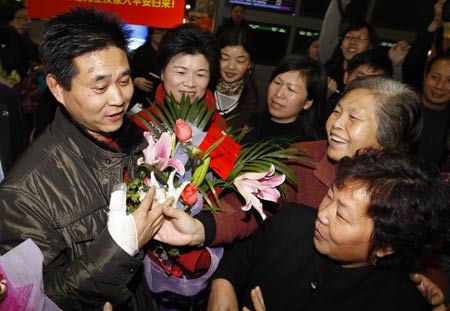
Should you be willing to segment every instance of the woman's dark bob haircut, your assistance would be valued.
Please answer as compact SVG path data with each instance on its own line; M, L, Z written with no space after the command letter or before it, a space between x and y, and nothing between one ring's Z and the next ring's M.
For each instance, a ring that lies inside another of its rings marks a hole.
M215 38L211 33L202 31L200 28L192 24L184 24L168 30L162 39L158 51L158 64L162 72L173 58L178 55L195 55L200 54L204 56L209 64L210 74L209 89L215 89L220 73L220 50Z
M448 238L448 229L450 225L450 188L440 177L437 169L415 158L383 151L367 150L361 150L352 158L346 157L338 163L336 180L334 185L339 189L349 186L367 191L369 198L367 209L367 215L374 221L374 229L368 255L368 260L377 259L378 264L389 265L399 265L406 268L413 269L420 268L417 259L424 255L430 255L438 243ZM376 258L376 250L392 250L393 254L380 258Z

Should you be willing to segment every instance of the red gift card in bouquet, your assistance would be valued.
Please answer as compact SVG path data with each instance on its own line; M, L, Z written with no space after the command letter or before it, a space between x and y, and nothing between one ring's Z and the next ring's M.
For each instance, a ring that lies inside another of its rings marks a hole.
M211 152L210 157L211 158L210 167L224 180L226 180L232 169L235 163L241 148L241 146L237 143L223 131L215 124L212 124L209 129L204 139L198 148L204 152L215 143L223 137L223 141Z

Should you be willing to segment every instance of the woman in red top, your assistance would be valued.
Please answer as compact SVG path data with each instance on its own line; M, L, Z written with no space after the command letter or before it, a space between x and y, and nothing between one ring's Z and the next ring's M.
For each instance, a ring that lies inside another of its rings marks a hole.
M211 33L203 32L196 26L192 24L184 24L167 31L161 41L158 52L157 57L158 64L161 69L161 77L162 83L157 87L155 97L155 102L146 109L154 113L154 105L164 105L166 96L173 95L176 101L180 102L183 97L187 97L192 101L199 99L206 104L208 108L215 107L215 101L214 96L210 89L214 89L220 75L220 50L214 37ZM225 124L224 120L216 110L213 114L211 121L213 123ZM130 117L140 126L144 129L148 128L134 115ZM139 111L138 115L148 121L151 120L144 111Z

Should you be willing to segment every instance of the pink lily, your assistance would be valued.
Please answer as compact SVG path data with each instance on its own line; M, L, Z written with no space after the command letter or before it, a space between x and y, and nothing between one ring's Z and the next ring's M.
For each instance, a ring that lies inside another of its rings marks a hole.
M144 132L144 136L148 142L148 147L143 150L144 157L138 159L137 164L140 165L144 163L147 163L154 166L161 171L165 170L168 167L172 167L177 170L180 175L184 175L185 171L184 166L180 160L175 158L170 158L171 151L172 147L172 139L169 133L163 132L160 138L156 143L153 138L150 132Z
M236 177L233 182L239 192L244 198L246 200L246 204L242 208L242 210L247 211L253 206L261 216L263 220L266 218L261 201L258 198L274 202L278 202L281 193L275 188L285 182L285 175L273 176L275 169L272 164L267 172L257 173L246 173Z

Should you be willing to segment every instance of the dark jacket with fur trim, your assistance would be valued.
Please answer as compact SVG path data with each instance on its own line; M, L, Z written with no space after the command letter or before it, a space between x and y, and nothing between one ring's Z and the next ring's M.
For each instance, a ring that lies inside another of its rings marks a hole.
M124 171L128 171L132 178L134 171L133 154L145 148L146 142L139 128L126 118L115 140L122 152L110 150L106 145L102 146L72 122L63 110L58 110L54 121L40 137L31 145L0 187L0 253L4 253L29 237L39 246L44 256L44 284L46 294L64 310L88 310L101 308L107 300L115 306L115 310L151 310L151 295L142 273L143 254L131 257L115 243L106 227L110 196L114 185L123 181Z

